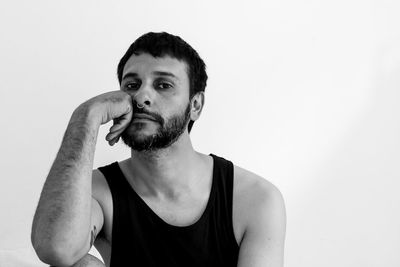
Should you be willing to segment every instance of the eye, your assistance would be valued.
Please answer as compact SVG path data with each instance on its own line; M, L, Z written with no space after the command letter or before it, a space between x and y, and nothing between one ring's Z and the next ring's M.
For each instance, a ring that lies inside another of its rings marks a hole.
M140 82L130 82L125 85L125 86L127 89L134 90L138 89L140 86Z
M171 84L167 82L158 82L156 86L158 89L167 89L173 87L172 84Z

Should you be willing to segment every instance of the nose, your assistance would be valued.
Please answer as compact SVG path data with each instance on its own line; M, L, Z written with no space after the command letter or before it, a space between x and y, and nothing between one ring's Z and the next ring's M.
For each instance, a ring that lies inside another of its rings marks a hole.
M147 107L148 108L151 106L152 102L152 96L151 87L145 84L142 84L138 90L134 93L132 97L133 101L133 104L138 106L139 107L143 108Z

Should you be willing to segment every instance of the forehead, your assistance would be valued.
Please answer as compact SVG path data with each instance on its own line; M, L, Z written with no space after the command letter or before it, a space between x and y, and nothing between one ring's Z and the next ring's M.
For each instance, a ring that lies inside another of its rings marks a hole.
M175 75L178 79L183 81L188 80L187 63L174 58L167 55L162 57L154 57L147 53L142 53L138 55L133 54L126 63L123 70L122 77L123 77L128 73L136 73L139 75L143 75L150 74L156 72L169 72Z

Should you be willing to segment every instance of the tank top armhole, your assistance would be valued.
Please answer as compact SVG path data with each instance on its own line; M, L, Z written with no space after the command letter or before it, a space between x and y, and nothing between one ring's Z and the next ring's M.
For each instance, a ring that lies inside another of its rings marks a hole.
M233 222L233 200L234 180L234 166L232 162L227 160L226 162L227 164L227 185L227 198L228 212L229 222L228 220L229 235L233 243L238 250L239 248L239 244L237 243L234 231Z
M209 154L214 157L215 161L215 167L219 166L219 172L223 179L220 180L219 183L221 187L219 190L224 190L220 192L224 195L224 204L227 206L223 207L225 216L225 229L227 237L230 243L234 248L238 251L239 245L236 240L233 225L233 200L234 178L234 166L232 162L222 157L217 156L213 154Z
M110 262L111 264L112 254L112 246L113 240L115 237L115 233L116 225L119 222L115 219L118 215L119 211L119 209L115 209L116 206L120 205L119 200L119 199L116 194L115 191L119 185L118 184L117 177L111 177L117 175L115 171L115 164L118 164L118 161L113 163L106 166L101 167L97 168L102 172L104 176L110 191L112 199L113 213L111 233L111 240L109 240L111 249L110 254Z

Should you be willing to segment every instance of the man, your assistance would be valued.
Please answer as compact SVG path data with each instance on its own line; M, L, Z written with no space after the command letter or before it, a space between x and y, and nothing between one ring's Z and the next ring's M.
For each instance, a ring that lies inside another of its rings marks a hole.
M121 88L117 91L108 92L88 100L74 110L63 139L62 144L44 185L33 222L31 240L40 260L54 266L104 266L102 262L87 253L93 244L101 254L107 266L239 266L244 267L267 266L283 266L283 258L286 218L283 198L278 189L268 181L213 154L206 155L193 150L189 134L194 122L199 118L204 104L204 94L207 78L204 62L193 48L179 37L164 32L144 34L132 44L118 65L118 76ZM99 126L110 121L114 122L106 139L112 146L121 138L125 144L131 148L131 157L93 170L93 159Z

